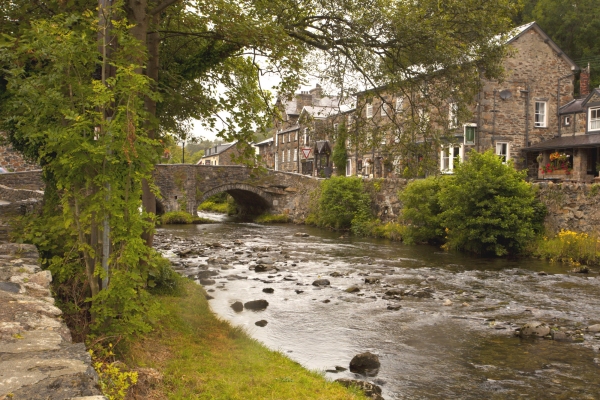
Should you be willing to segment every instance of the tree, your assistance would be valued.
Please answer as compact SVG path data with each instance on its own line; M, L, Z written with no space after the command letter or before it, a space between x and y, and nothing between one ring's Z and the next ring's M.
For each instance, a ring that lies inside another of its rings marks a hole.
M221 117L225 127L218 133L225 141L236 141L245 158L252 159L254 131L264 131L270 121L270 94L260 87L259 75L275 71L282 79L276 90L284 94L294 91L304 76L311 56L322 55L312 66L348 93L354 86L345 82L358 76L369 86L387 85L394 90L408 90L417 77L435 73L445 84L437 98L452 90L466 97L475 89L481 70L488 76L499 76L499 62L504 53L502 37L509 29L515 6L513 0L484 1L480 0L423 0L417 3L348 0L342 4L333 0L250 0L242 3L223 0L99 0L96 5L80 0L13 0L0 6L4 44L1 53L2 124L14 145L41 163L47 184L59 196L65 225L77 232L79 251L85 261L94 302L100 321L125 320L123 307L130 307L128 316L142 317L144 310L140 303L118 302L122 298L142 297L152 261L153 217L156 205L151 173L162 154L161 138L169 132L183 132L186 120L197 118L213 129ZM109 272L96 266L111 263ZM138 213L140 196L144 213Z
M337 170L337 174L341 176L345 176L346 163L348 158L346 146L347 136L347 132L346 127L344 122L338 126L338 130L337 134L335 138L335 143L332 154L332 159L333 163Z

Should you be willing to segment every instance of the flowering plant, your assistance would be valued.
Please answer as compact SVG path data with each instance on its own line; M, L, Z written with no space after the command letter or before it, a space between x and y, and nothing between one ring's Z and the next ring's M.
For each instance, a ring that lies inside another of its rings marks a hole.
M568 174L570 174L571 168L570 159L569 161L570 155L565 153L560 153L557 151L549 155L550 162L540 168L543 173L551 173L557 171L564 171Z

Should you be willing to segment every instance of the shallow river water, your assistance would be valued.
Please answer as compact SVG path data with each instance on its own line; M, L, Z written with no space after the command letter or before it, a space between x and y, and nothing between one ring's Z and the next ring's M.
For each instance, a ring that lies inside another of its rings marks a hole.
M213 224L169 226L159 229L156 247L173 260L175 268L184 275L213 280L205 281L212 309L221 317L246 329L248 333L272 349L280 351L309 369L323 371L328 379L347 377L368 380L381 386L385 399L511 398L600 399L600 333L589 332L586 327L600 323L600 277L594 269L589 274L571 273L566 266L527 259L516 261L484 259L449 253L427 246L409 246L382 240L359 238L340 238L340 234L303 226L235 223L224 220ZM348 371L334 372L337 365L347 369L352 356L367 351L377 354L382 364L375 377L361 377ZM515 329L531 321L543 322L566 333L568 340L524 339L515 336ZM236 301L246 302L265 298L270 303L266 310L236 312L229 306ZM311 282L324 278L330 281L330 286L316 287ZM265 272L254 272L257 263L270 269ZM264 328L254 325L259 319L269 322ZM345 290L355 285L361 291L350 293ZM188 250L189 254L179 257L180 250ZM274 289L273 293L262 292L265 287ZM295 236L304 232L308 237Z

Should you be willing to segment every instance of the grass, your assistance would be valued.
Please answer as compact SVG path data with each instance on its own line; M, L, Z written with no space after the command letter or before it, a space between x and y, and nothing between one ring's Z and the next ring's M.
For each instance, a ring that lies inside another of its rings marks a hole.
M129 345L124 358L130 367L156 368L164 378L148 391L143 391L141 399L311 399L365 399L364 395L333 382L328 382L320 373L308 371L282 354L268 350L263 345L247 336L244 331L218 319L210 310L202 288L187 279L182 288L183 295L157 297L164 314L159 320L155 331Z
M269 214L265 213L260 215L256 218L254 222L259 223L286 223L290 222L290 220L288 216L284 214L276 214L278 215Z
M220 213L228 213L229 209L229 207L228 203L220 203L214 202L209 200L204 202L199 205L198 210L203 211L215 212Z
M194 216L184 211L173 211L163 214L160 218L161 224L196 224L213 223L214 221L196 216Z
M533 253L537 256L552 261L565 262L575 266L584 265L600 265L600 240L598 235L592 234L573 232L575 231L561 230L554 238L542 237L536 244Z

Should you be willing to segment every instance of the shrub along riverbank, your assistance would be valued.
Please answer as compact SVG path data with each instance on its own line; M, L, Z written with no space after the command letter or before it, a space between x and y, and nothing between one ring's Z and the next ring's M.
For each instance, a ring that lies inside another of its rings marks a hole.
M573 232L561 232L557 234L544 229L545 206L537 199L534 188L525 181L525 173L516 171L510 163L506 164L492 152L481 153L471 152L467 162L459 164L452 175L445 175L413 181L398 195L404 207L402 215L397 221L383 223L373 215L372 206L378 190L378 181L365 181L356 177L336 177L322 182L318 190L313 193L310 206L311 212L304 223L334 230L349 231L358 235L400 240L408 244L425 243L440 245L444 248L490 256L534 256L554 261L568 262L576 266L580 264L592 265L600 263L600 243L597 236Z
M158 398L191 399L366 399L357 391L347 389L336 383L327 381L320 373L308 371L279 352L270 351L257 341L249 337L242 329L233 327L228 323L217 318L210 309L203 289L191 281L181 278L181 290L175 295L161 295L156 298L163 313L159 318L154 331L133 341L123 355L123 359L130 368L155 368L163 378L150 382L142 379L138 386L132 388L131 397L139 399Z

